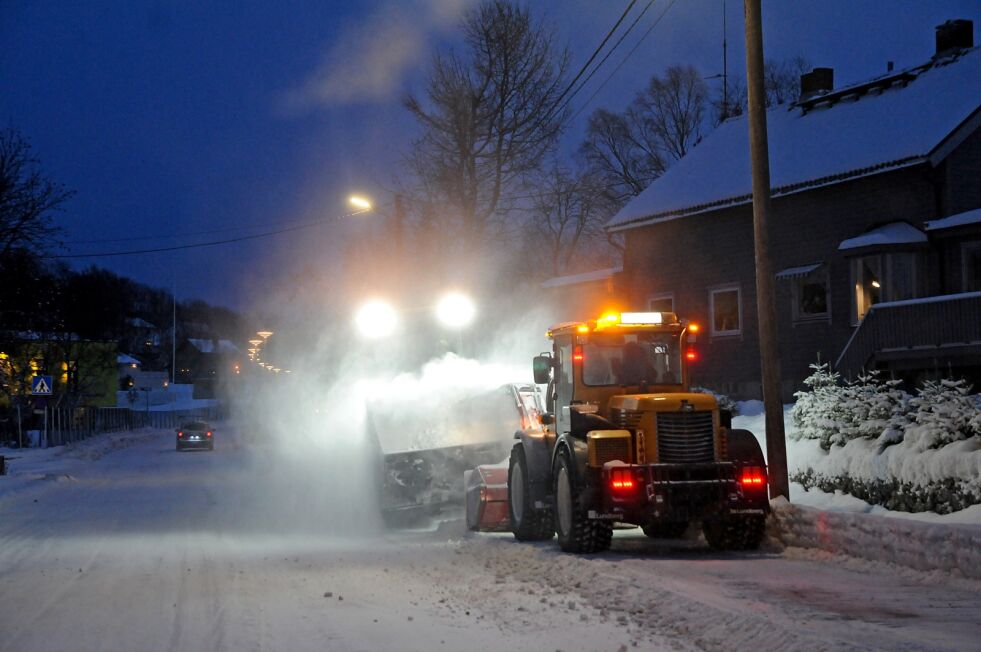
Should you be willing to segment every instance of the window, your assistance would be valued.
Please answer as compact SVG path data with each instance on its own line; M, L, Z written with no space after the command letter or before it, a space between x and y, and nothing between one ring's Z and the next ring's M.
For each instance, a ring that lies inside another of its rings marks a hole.
M885 301L896 301L918 297L917 282L917 254L909 252L857 256L851 260L852 308L851 320L853 325L857 325L873 305Z
M730 286L710 290L711 335L718 336L736 335L741 334L741 311L740 290L738 286Z
M674 297L673 293L662 293L653 295L648 298L648 310L656 312L675 312L674 307Z
M966 242L962 246L963 292L981 291L981 241Z
M625 386L655 384L681 384L681 343L679 334L655 333L593 333L583 346L583 384L590 386Z

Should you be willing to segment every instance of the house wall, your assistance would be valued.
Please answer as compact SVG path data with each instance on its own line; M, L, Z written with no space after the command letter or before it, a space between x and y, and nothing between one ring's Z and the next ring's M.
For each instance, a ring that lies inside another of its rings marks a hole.
M704 325L697 345L700 357L693 370L694 382L742 398L760 398L760 364L757 331L752 206L742 205L626 231L624 282L630 309L643 309L650 294L674 292L676 312L681 316ZM791 281L777 280L777 308L784 399L789 400L817 358L834 363L851 335L849 261L837 249L841 241L884 223L901 220L917 225L936 216L935 175L924 165L866 177L775 199L772 204L770 242L774 271L821 261L828 267L831 320L793 323ZM710 336L709 289L729 282L740 286L742 334L734 336Z

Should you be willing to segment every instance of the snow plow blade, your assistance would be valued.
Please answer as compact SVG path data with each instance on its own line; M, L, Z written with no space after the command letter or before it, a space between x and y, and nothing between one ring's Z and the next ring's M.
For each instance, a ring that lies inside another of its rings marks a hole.
M456 401L447 406L421 410L395 399L381 400L369 407L366 424L368 436L376 448L379 461L378 480L380 510L386 524L391 527L411 527L436 518L460 518L467 500L464 473L477 467L494 466L509 458L515 432L537 423L542 409L541 395L534 384L512 383ZM505 493L507 469L504 473Z
M459 512L464 502L464 475L465 471L481 464L497 463L508 455L511 443L507 441L468 445L454 446L384 455L384 477L382 487L382 515L387 526L394 527L408 527L427 518L442 516L454 511Z
M466 520L468 529L472 531L493 531L502 532L510 530L507 486L508 468L506 464L483 465L464 473L464 483L466 490Z

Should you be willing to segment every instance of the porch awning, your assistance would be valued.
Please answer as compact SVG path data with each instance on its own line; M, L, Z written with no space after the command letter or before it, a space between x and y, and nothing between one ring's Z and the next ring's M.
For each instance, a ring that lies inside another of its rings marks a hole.
M779 272L774 276L778 279L796 279L805 277L823 266L824 262L819 262L801 266L787 268Z

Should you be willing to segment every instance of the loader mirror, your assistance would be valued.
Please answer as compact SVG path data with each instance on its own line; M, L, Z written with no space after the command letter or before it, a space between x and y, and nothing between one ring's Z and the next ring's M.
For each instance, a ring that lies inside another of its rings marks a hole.
M536 384L546 384L550 381L551 370L553 365L551 355L538 355L533 360L533 368L534 380Z

